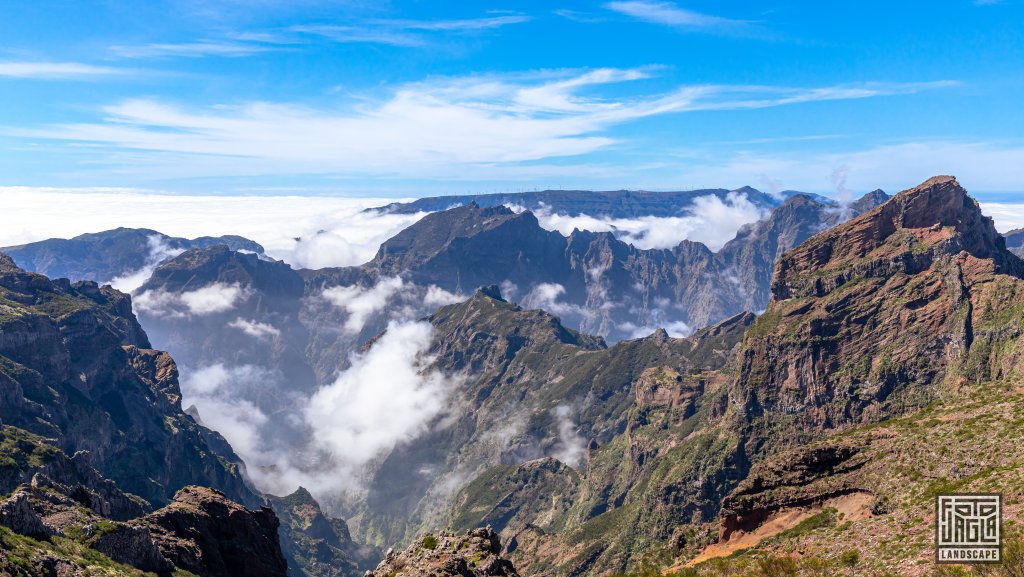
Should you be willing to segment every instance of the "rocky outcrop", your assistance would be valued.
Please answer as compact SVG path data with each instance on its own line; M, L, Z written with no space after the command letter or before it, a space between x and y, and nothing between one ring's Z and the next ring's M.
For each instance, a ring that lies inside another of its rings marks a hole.
M289 570L292 575L307 575L321 577L361 577L364 571L371 568L380 558L379 551L357 545L352 539L346 521L325 515L319 504L305 488L300 487L293 494L283 497L268 497L270 503L281 522L282 548L289 564Z
M384 559L373 572L367 572L367 577L390 577L401 574L410 577L440 576L445 577L519 577L512 562L500 556L502 550L499 537L490 527L472 530L461 536L445 532L424 535L403 552L388 551Z
M231 577L239 575L250 577L283 577L287 575L287 566L278 541L278 520L271 509L249 510L229 500L221 492L199 487L186 487L177 493L168 506L144 517L141 521L149 530L164 556L178 567L192 572L202 577Z
M747 477L723 500L721 505L719 539L727 542L736 531L750 532L768 519L771 514L786 509L806 507L820 504L831 498L855 492L870 492L867 488L851 485L842 477L864 465L865 461L859 445L849 444L827 444L796 450L755 465Z
M0 525L4 526L17 533L31 537L44 538L54 534L54 530L45 524L31 506L29 491L23 488L16 491L0 502Z
M953 177L939 176L903 192L881 206L817 236L781 257L776 267L772 301L745 337L736 380L732 385L721 425L741 435L740 451L754 464L746 477L723 501L720 514L721 538L727 541L735 532L749 532L778 512L805 509L845 495L871 496L885 474L868 447L887 433L821 441L823 436L911 413L961 388L1017 375L1022 345L1019 316L1024 304L1024 264L1006 249L992 222ZM867 476L859 472L862 467L873 469Z
M637 406L642 407L653 406L677 409L687 416L692 413L697 399L702 395L706 385L706 380L698 376L686 378L671 367L652 367L644 370L635 384Z
M833 428L877 420L926 404L936 394L945 377L966 356L974 340L979 313L995 306L987 289L994 281L1013 284L1023 269L1020 259L1007 252L992 223L952 177L936 177L893 198L887 203L847 223L820 234L784 256L777 265L773 289L774 299L748 336L733 403L743 408L744 420L768 415L758 426L763 428L769 421L790 422L785 431L761 431L767 435L796 433L796 429Z
M26 556L42 564L47 559L65 561L87 567L78 557L78 549L64 547L47 556L46 540L55 535L70 540L103 556L108 567L117 564L166 576L178 569L187 570L201 577L254 576L285 576L286 567L277 538L278 521L270 509L251 511L226 499L221 492L191 486L180 491L170 506L128 522L115 521L83 506L78 495L64 493L64 485L51 482L20 486L0 503L0 525L16 533L38 539L40 545L24 544ZM88 562L95 563L96 553Z

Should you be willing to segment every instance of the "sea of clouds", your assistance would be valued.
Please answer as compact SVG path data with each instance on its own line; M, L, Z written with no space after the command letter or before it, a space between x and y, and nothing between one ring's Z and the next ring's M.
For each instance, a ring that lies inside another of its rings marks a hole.
M250 398L254 387L286 387L279 372L251 365L183 367L181 383L186 403L195 405L204 423L223 434L247 464L249 473L260 488L280 495L303 485L321 497L364 488L366 469L389 450L435 426L446 426L445 407L463 377L443 374L430 369L431 325L418 320L427 312L466 298L435 287L417 287L398 277L388 277L371 286L335 286L317 296L324 305L343 312L337 331L355 336L371 323L385 323L388 331L370 348L352 355L333 380L305 399L296 398L282 415L264 413ZM286 261L295 268L357 265L372 259L380 243L424 216L363 212L366 208L383 205L393 199L277 196L176 196L143 191L0 188L0 247L55 237L62 238L124 226L153 229L168 235L186 237L238 234L263 244L268 256ZM765 215L741 194L724 198L704 197L677 217L621 219L560 215L543 208L535 212L542 226L568 235L575 228L610 232L641 248L669 248L686 239L702 242L718 250L742 226ZM177 318L223 315L227 327L269 343L282 335L274 325L237 314L234 309L252 296L248 288L239 284L216 283L183 293L136 293L134 303L138 313ZM502 286L505 296L559 315L586 317L590 312L563 300L564 286L542 283L532 287ZM553 456L577 467L586 460L585 440L577 434L570 406L552 409L559 428ZM177 254L154 236L146 266L113 279L115 285L127 291L139 287L159 262ZM982 203L1002 231L1024 226L1024 203ZM661 303L665 318L655 320L675 336L689 334L690 326L671 320L670 303ZM275 420L284 418L306 438L299 444L276 436ZM645 336L657 327L621 327L635 337ZM494 431L495 439L503 439L516 431ZM450 481L456 485L466 480L456 471Z

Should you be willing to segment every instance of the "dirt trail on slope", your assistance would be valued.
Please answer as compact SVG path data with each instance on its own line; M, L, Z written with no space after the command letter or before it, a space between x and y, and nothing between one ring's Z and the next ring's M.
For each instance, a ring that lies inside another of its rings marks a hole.
M765 539L776 535L794 527L806 519L830 507L843 515L843 520L857 520L871 517L870 506L874 499L870 493L858 492L830 499L821 504L813 507L786 509L781 510L770 516L768 520L753 531L745 533L737 533L728 541L710 545L693 559L684 564L671 567L666 573L674 572L684 567L690 567L711 559L729 556L739 551L757 546Z

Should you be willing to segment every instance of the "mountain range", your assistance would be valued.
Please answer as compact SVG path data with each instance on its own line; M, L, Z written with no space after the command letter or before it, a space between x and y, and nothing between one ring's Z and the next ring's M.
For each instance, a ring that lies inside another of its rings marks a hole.
M96 564L116 562L118 569L222 575L234 563L247 563L242 575L354 575L379 563L374 575L599 575L670 570L682 574L930 574L934 495L961 491L1002 492L1008 523L1005 571L1022 566L1019 523L1024 473L1020 357L1024 334L1024 262L1014 254L1020 234L1001 235L954 177L936 177L892 197L878 190L845 207L795 193L717 252L687 240L671 250L640 250L606 233L546 231L533 214L475 201L430 214L383 244L374 259L359 267L296 271L250 247L194 246L157 263L144 251L141 266L157 265L132 297L91 281L50 280L7 257L0 264L0 403L8 498L0 503L4 567ZM338 496L302 489L278 498L255 488L280 479L282 462L339 475L346 435L363 426L358 413L323 404L371 376L384 380L363 384L386 391L390 380L415 382L411 399L389 398L374 423L401 432L358 466L358 490ZM259 439L223 437L205 426L222 417L203 408L238 408L262 416ZM630 206L620 192L593 201ZM116 263L128 250L120 256L88 255L95 262ZM64 250L22 246L20 255ZM407 369L391 351L412 351ZM182 410L183 396L205 404Z
M742 197L759 208L768 209L797 194L812 196L818 201L828 204L836 203L826 197L793 191L785 191L775 194L767 194L751 187L746 186L735 190L717 189L704 189L685 191L658 191L628 190L608 191L552 190L471 195L455 195L423 198L408 202L398 202L367 210L400 214L415 214L423 212L436 212L470 204L486 208L510 205L533 211L545 211L572 216L588 215L619 219L651 216L660 217L679 216L691 208L697 199L712 196L724 201L732 197Z

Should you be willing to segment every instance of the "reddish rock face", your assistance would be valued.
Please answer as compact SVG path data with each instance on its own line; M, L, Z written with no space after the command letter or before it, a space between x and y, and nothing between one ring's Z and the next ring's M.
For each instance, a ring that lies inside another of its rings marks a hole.
M171 504L143 518L164 555L177 566L204 577L230 577L240 575L251 577L286 577L287 566L278 541L278 520L271 509L249 510L229 500L220 491L199 487L186 487L177 493Z
M1024 304L1024 263L1005 249L1005 242L976 203L953 177L935 177L861 216L813 238L781 257L776 268L772 302L746 336L739 375L731 394L734 417L748 425L753 452L764 446L792 446L815 436L815 432L873 422L921 407L958 379L982 379L1016 370L1016 347L994 347L994 342L1020 339L999 322L1001 311Z
M709 384L717 384L721 379L721 375L716 373L684 375L669 367L652 367L644 370L635 384L636 404L640 407L658 407L675 411L683 419L693 414L697 402Z

